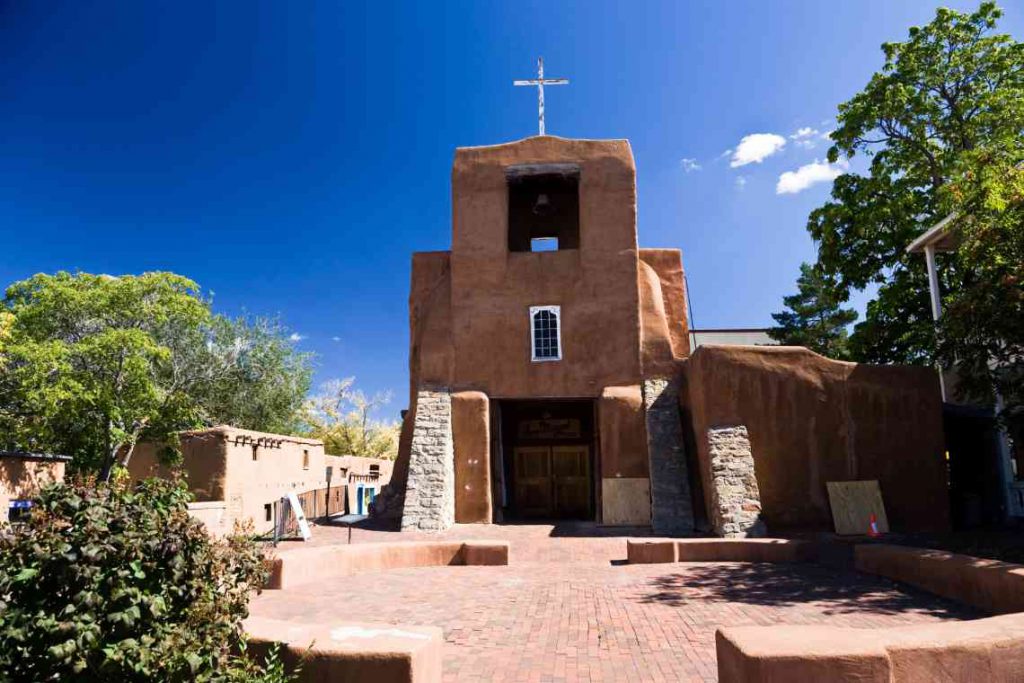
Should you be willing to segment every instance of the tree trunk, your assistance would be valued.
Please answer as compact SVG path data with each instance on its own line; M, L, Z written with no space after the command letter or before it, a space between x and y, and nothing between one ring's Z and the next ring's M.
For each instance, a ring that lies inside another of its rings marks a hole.
M127 468L138 442L137 438L136 438L128 449L123 460L121 464L123 467Z

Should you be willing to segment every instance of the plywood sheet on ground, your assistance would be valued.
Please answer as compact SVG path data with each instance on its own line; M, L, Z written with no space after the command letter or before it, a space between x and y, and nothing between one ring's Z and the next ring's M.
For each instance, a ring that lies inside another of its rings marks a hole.
M836 534L842 535L863 535L868 533L870 525L871 515L875 515L878 533L887 533L889 528L878 480L860 481L826 482Z

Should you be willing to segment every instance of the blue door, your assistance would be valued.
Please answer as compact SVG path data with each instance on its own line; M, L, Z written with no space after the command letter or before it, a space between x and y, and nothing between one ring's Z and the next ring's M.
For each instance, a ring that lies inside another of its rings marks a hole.
M368 515L370 503L374 501L377 494L376 486L365 486L361 484L357 486L357 493L356 497L357 507L356 514L363 515Z

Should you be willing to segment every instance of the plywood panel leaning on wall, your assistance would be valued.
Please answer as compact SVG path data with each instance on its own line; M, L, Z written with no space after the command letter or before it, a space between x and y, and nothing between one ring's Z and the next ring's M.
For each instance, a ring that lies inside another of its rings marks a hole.
M840 535L868 535L873 516L876 524L875 533L888 533L889 526L878 480L863 481L826 482L836 533Z

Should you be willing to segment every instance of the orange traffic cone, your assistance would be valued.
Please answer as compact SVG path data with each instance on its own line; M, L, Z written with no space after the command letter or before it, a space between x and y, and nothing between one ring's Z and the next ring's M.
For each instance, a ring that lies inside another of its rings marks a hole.
M876 515L871 513L869 523L868 536L872 538L877 538L882 534L878 531Z

